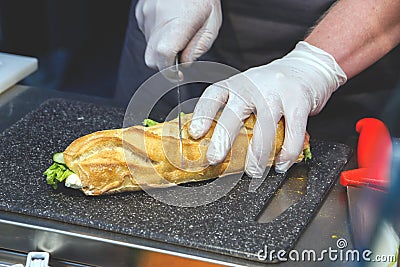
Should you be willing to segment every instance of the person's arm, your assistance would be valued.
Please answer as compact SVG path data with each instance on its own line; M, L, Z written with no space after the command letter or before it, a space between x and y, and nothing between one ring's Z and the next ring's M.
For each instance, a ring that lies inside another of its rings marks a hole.
M259 178L267 174L268 168L268 159L273 147L272 142L278 120L283 116L285 117L285 139L281 150L275 159L275 170L284 173L295 161L301 150L306 130L308 116L317 114L323 109L333 92L351 78L377 61L400 42L400 0L342 0L332 7L304 41L298 43L294 49L285 56L266 65L253 68L213 85L209 86L197 103L189 130L192 138L199 138L207 132L218 110L225 106L216 126L207 153L207 158L211 164L218 164L225 158L244 120L254 111L257 115L257 122L252 139L247 152L246 165L246 174Z
M347 75L348 79L353 77L374 63L400 43L400 0L340 0L335 6L331 8L327 14L317 25L305 40L306 42L319 48L332 55Z

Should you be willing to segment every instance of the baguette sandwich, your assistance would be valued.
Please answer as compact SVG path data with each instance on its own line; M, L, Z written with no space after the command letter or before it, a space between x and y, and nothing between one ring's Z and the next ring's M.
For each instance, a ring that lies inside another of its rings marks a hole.
M225 175L242 172L244 169L247 150L255 122L255 116L251 115L245 122L232 146L231 150L222 164L207 166L206 152L216 123L213 123L208 133L202 138L196 140L189 137L188 128L192 114L182 114L181 118L183 127L182 132L183 141L182 146L184 161L184 168L181 168L181 155L177 119L162 123L147 120L148 127L140 125L122 129L106 130L92 133L77 139L68 146L64 152L55 154L53 158L54 164L44 173L47 177L47 182L57 189L57 183L65 181L66 186L82 190L85 195L99 195L140 190L144 187L153 188L160 188L185 183L205 180ZM283 119L278 122L275 140L275 155L280 151L284 138L284 123ZM304 151L298 156L298 161L311 157L308 134L306 134L304 142ZM273 157L269 162L273 164Z

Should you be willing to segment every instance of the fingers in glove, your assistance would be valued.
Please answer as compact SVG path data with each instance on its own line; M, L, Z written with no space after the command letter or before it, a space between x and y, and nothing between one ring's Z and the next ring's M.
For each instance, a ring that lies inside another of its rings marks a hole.
M265 106L267 107L257 109L257 120L255 125L253 129L253 134L247 153L246 159L245 170L246 174L253 178L261 178L265 172L266 174L272 165L275 154L275 141L276 129L278 122L281 117L280 111L276 109L272 110L269 106ZM273 108L277 106L272 106Z
M190 41L182 52L181 61L185 63L191 63L198 59L201 56L210 49L218 34L218 32L222 22L221 15L218 16L211 14L205 24L201 27ZM213 9L211 13L220 12L220 10Z
M135 14L136 20L138 24L139 29L143 32L144 32L144 22L143 5L144 1L142 0L143 1L138 1L138 2L135 8Z
M240 95L238 95L230 90L229 94L229 98L227 103L218 121L213 133L209 147L207 153L207 158L210 164L214 165L222 162L230 150L239 132L244 120L251 114L253 110L251 105ZM232 88L230 84L228 82L228 86Z
M159 70L160 71L165 69L165 68L173 66L174 62L175 62L175 58L179 50L178 44L174 40L166 39L165 37L156 35L152 35L149 40L146 48L145 55L145 62L148 67ZM183 45L180 45L181 48ZM170 69L173 71L173 68ZM170 76L173 77L173 75Z
M175 59L177 54L184 49L192 37L194 36L198 29L191 27L182 27L183 22L179 21L171 20L164 25L153 31L150 35L147 45L145 53L145 61L148 66L155 69L162 70L170 67L173 72L173 68L171 68L175 63ZM175 77L177 74L171 74L171 77Z
M213 121L217 113L227 102L229 93L226 87L226 83L223 81L207 87L196 105L189 128L189 132L193 139L197 139L202 137L208 132Z
M281 173L285 172L295 163L303 148L306 130L308 115L306 108L302 107L296 107L292 109L293 105L287 107L289 108L285 112L285 137L283 145L281 150L276 158L275 169L276 171Z

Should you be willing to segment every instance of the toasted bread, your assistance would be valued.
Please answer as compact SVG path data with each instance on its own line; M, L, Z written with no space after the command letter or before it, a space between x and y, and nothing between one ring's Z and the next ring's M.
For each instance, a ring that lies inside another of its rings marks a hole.
M220 165L207 166L206 153L216 122L213 123L208 133L203 137L196 140L191 138L188 133L188 127L192 114L187 114L182 116L183 127L182 131L183 141L184 170L181 166L177 120L161 123L151 127L137 126L122 129L106 130L92 133L77 139L70 144L63 153L66 165L80 178L82 186L81 190L87 195L98 195L140 190L144 187L159 188L183 183L206 180L229 174L242 172L244 168L247 149L255 122L255 116L251 115L245 122L232 146L230 153ZM275 140L275 155L280 151L284 138L284 123L283 119L278 122ZM309 147L308 134L304 143L304 149ZM303 160L303 154L300 154L298 160Z

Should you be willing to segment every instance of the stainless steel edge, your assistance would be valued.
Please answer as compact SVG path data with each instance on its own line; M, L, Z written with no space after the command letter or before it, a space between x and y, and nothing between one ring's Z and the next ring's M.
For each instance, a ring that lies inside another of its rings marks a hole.
M28 255L29 254L20 252L2 249L0 249L0 267L9 267L18 264L25 264ZM67 261L59 260L53 260L51 263L51 267L88 267L88 265L84 265L77 263Z
M50 253L52 259L63 260L93 266L139 266L140 258L147 253L153 252L191 259L198 261L236 267L254 265L251 263L236 263L234 258L226 256L208 254L197 250L179 247L164 243L141 239L105 231L84 227L50 221L43 221L39 218L26 217L13 214L0 213L0 247L8 250L21 252L38 251L45 251ZM3 218L8 216L13 218Z

